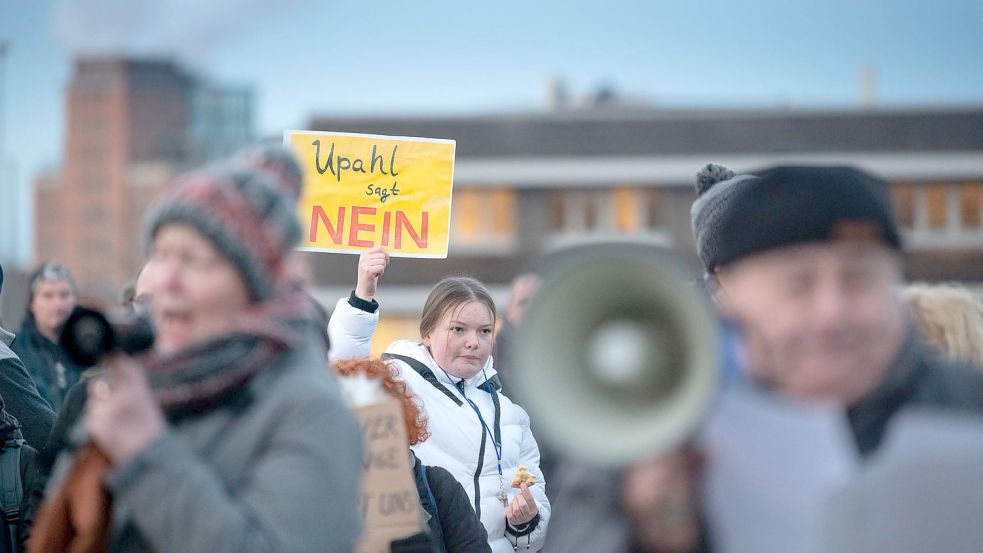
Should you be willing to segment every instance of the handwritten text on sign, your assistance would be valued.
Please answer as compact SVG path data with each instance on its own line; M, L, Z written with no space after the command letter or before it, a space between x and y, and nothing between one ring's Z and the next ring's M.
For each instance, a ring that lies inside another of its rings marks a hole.
M444 258L447 254L455 145L454 141L444 140L304 131L285 131L284 142L299 158L305 175L305 187L298 212L305 229L305 239L301 250L357 253L378 245L385 247L395 256Z
M389 540L414 534L421 529L421 506L413 477L413 468L410 461L407 435L401 407L397 401L390 400L383 403L359 407L356 412L362 429L363 443L361 494L359 506L362 513L365 531L358 551L362 553L376 553L375 543L384 543L383 551L388 551Z

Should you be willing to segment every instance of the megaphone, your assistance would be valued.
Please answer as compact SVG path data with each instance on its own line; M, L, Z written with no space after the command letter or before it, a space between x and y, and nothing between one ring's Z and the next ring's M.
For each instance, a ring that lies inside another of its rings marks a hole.
M544 258L538 271L543 281L527 311L511 352L517 393L526 398L522 405L528 409L536 431L560 453L597 465L620 466L675 448L695 432L714 400L720 381L719 325L706 297L692 285L683 259L660 247L640 244L616 243L575 247Z

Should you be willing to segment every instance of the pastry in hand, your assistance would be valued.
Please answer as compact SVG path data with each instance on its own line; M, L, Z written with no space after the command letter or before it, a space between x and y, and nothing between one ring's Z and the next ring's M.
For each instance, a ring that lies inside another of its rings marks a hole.
M533 474L529 472L526 466L520 465L511 483L511 488L520 488L521 483L526 483L528 487L533 485L537 482L537 478Z

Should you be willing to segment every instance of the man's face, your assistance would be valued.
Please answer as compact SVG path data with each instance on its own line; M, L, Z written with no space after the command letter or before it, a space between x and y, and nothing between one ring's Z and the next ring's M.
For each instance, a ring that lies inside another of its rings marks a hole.
M149 316L154 287L156 285L153 260L149 260L144 266L137 279L134 286L134 296L131 305L135 313Z
M50 338L54 336L60 326L68 317L75 305L76 299L72 286L68 281L58 280L40 282L37 286L31 300L30 309L35 319L36 324L41 333Z
M847 405L855 404L881 382L904 337L904 315L897 291L900 280L899 260L891 251L877 244L839 243L812 243L781 248L744 258L717 273L720 289L718 297L724 312L740 324L747 338L751 375L773 385L781 392L795 398L835 400Z
M508 305L506 311L506 317L511 324L516 327L521 326L523 317L526 309L538 290L541 283L539 277L532 275L526 275L517 280L512 289Z

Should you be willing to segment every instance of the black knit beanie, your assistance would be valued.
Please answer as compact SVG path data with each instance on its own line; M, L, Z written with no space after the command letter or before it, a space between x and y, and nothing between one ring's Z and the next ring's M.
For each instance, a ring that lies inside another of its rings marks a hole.
M698 174L696 186L699 196L692 206L691 217L699 255L708 273L748 255L798 243L843 240L874 240L896 250L901 250L901 242L886 182L851 167L802 167L780 166L757 172L753 175L737 175L722 166L709 164Z

